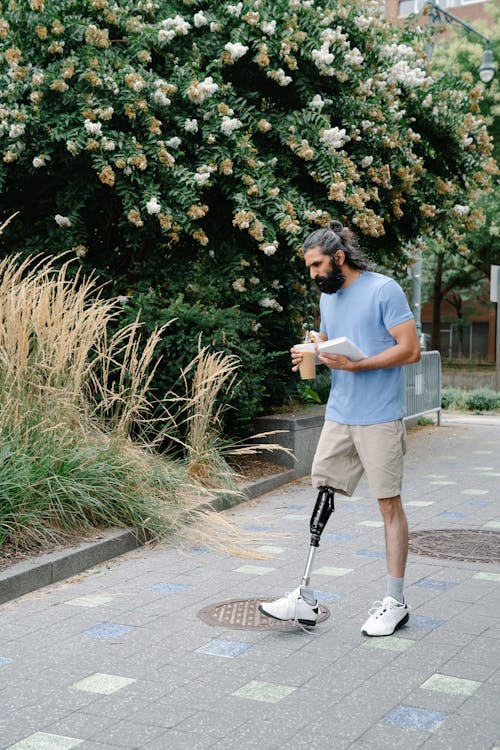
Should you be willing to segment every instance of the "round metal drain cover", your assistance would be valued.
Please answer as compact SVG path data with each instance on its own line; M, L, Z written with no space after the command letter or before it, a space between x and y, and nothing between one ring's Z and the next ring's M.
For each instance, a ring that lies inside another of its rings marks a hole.
M420 555L424 555L435 558L482 563L500 563L500 532L487 530L459 529L435 529L437 530L417 531L409 533L409 550Z
M202 621L210 625L223 626L229 629L250 630L266 630L281 631L294 630L298 627L291 622L272 619L262 614L258 608L261 603L268 601L273 601L273 599L244 599L240 600L229 600L210 605L200 610L197 615ZM321 623L330 617L330 612L327 607L320 603L317 623Z

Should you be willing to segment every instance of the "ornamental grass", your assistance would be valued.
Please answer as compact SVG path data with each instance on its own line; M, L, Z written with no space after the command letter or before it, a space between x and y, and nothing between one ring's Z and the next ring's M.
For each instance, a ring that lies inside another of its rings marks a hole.
M223 441L217 431L221 407L215 406L220 386L236 376L237 359L201 348L192 366L196 374L188 388L187 372L182 372L188 391L184 400L166 398L162 404L154 403L149 394L155 367L151 361L163 329L155 330L142 345L139 320L118 329L121 305L105 297L95 277L84 278L72 269L75 264L58 259L10 257L0 262L0 557L3 550L34 551L109 527L130 526L146 539L161 539L182 528L184 540L192 538L236 552L251 541L227 519L207 508L207 499L221 493L238 496L237 477L225 461ZM182 457L172 458L157 451L167 435L182 432L171 417L171 405L185 424ZM236 451L249 449L238 445Z

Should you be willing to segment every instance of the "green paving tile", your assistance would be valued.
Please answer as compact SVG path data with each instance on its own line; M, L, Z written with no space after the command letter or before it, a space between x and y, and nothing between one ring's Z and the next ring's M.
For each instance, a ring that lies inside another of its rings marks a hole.
M489 490L473 489L464 489L466 490L462 490L462 494L473 495L479 495L488 494Z
M435 480L430 482L432 483L430 484L437 485L447 485L456 484L456 481L446 480Z
M403 652L409 649L416 642L411 639L401 638L394 636L388 637L373 637L363 643L363 646L369 648L373 648L392 651Z
M82 739L74 738L60 735L50 734L43 732L38 732L29 736L15 744L5 749L8 750L69 750L83 743Z
M257 551L267 554L280 554L286 551L286 549L281 547L269 545L264 545L257 548Z
M287 696L294 692L297 688L290 686L277 683L270 683L258 681L251 681L233 693L233 695L253 700L271 703L277 703Z
M435 691L457 696L472 696L479 687L483 683L476 681L437 673L433 675L420 686L421 688Z
M473 470L476 471L493 471L494 469L494 467L476 466L478 467L473 467Z
M87 607L90 608L101 606L113 601L113 597L103 595L94 595L88 595L72 599L64 603L73 606Z
M475 454L483 454L485 455L492 454L492 451L490 450L473 450L472 453Z
M285 519L290 520L301 520L299 521L305 520L309 520L311 515L307 514L288 514L282 517Z
M275 568L262 566L250 565L246 565L235 569L235 572L254 575L263 575L267 573L271 572L275 570Z
M404 503L405 506L424 507L430 506L430 505L434 504L434 501L420 501L416 500L418 501L408 501Z
M320 575L331 576L335 576L339 577L347 574L353 571L353 569L338 567L325 566L316 570L314 574Z
M484 524L483 528L489 528L500 529L500 521L490 521L485 524Z
M128 678L117 675L102 673L95 673L74 684L70 687L83 691L108 695L118 691L135 682L135 679Z
M440 474L428 474L424 475L424 478L433 479L445 479L449 476L448 475Z
M496 582L500 582L500 574L492 572L479 572L472 577L475 579Z
M373 521L367 520L365 521L361 521L356 524L357 525L376 528L381 527L384 525L383 521Z

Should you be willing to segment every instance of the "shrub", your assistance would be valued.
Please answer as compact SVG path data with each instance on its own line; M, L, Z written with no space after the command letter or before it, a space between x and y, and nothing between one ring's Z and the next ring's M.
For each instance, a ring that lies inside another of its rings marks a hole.
M466 408L465 391L459 388L453 387L446 387L442 389L441 396L441 404L443 409L453 408L458 409L462 409Z
M465 398L468 409L481 412L500 410L500 393L488 388L479 388L467 393Z
M195 355L199 330L206 340L224 324L210 322L210 308L226 311L244 346L261 356L247 358L250 367L238 402L243 423L263 398L283 399L290 374L283 355L297 339L317 297L309 288L298 251L306 233L337 218L355 227L368 254L395 267L406 265L408 244L436 227L454 238L481 221L478 213L457 210L474 202L496 168L490 157L491 143L477 110L478 88L448 72L434 80L428 75L422 32L389 24L380 16L376 0L345 3L322 0L248 0L237 2L166 0L13 1L3 5L0 20L0 202L5 217L19 210L18 219L6 230L4 252L71 252L111 283L109 294L135 297L151 286L151 300L135 300L135 309L151 303L160 313L182 294L182 314L202 313L188 344Z

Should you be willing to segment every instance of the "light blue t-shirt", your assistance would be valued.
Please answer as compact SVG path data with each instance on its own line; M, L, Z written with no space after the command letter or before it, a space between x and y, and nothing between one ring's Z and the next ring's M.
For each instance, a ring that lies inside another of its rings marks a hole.
M395 281L379 273L363 271L357 280L349 286L332 294L322 294L320 300L321 324L320 330L329 339L346 336L368 356L372 356L396 344L395 339L390 335L389 330L413 317L403 290ZM332 385L326 409L326 419L344 424L357 425L375 424L400 419L405 416L405 381L402 367L354 372L332 370Z

